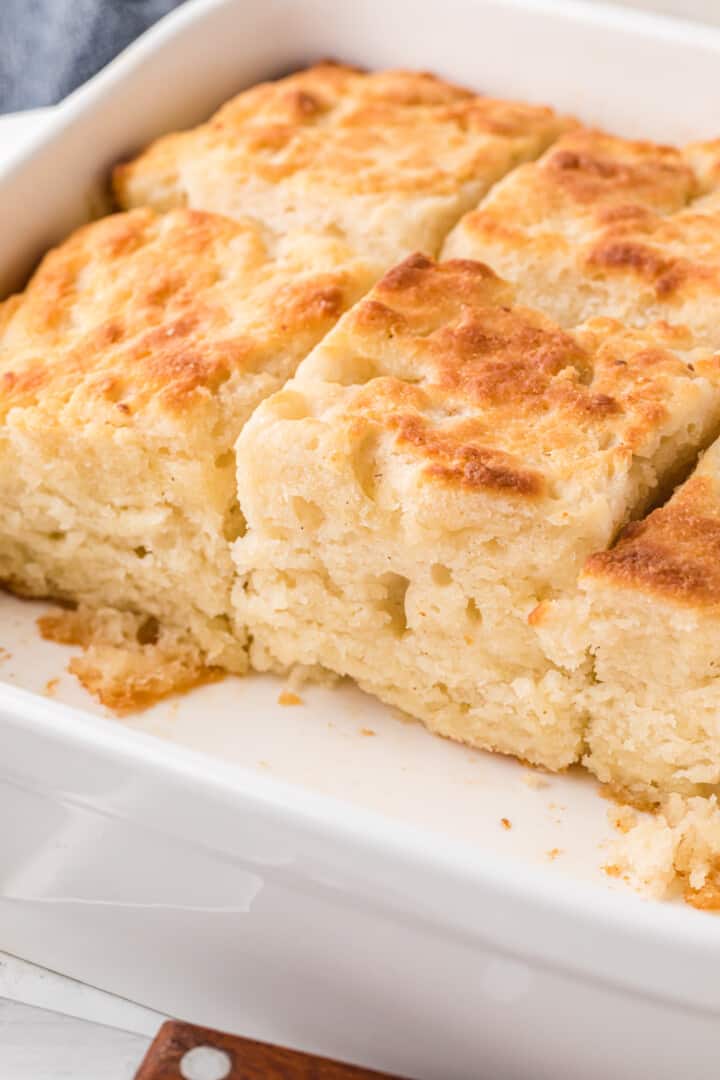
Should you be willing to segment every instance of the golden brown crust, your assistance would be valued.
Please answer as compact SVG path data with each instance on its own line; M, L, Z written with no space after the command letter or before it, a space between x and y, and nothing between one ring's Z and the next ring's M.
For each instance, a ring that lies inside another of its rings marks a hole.
M646 222L639 228L625 224L607 228L587 250L585 260L588 270L600 270L606 275L615 272L630 274L651 285L656 298L661 301L689 299L697 289L720 294L720 262L706 264L701 260L704 253L720 259L720 243L717 239L719 221L707 214L694 213L690 210L685 210L674 219L666 220L658 217ZM717 245L717 252L708 252L709 245Z
M106 650L98 654L86 653L79 657L73 657L68 664L68 670L93 697L117 716L127 716L143 712L167 698L193 690L197 687L219 682L227 674L218 667L190 666L181 671L182 665L176 653L168 653L165 664L157 657L147 658L151 661L140 675L127 668L120 678L116 676L107 677L112 661L126 664L130 657L119 649L115 657L109 658Z
M529 499L552 494L555 485L569 480L586 459L610 471L627 461L667 419L671 400L701 374L716 381L720 375L720 357L694 355L692 366L670 349L689 344L686 335L660 324L651 332L629 331L608 319L595 319L570 335L537 311L511 306L513 292L486 265L462 259L439 263L415 254L388 273L362 302L354 306L328 340L330 356L343 355L355 390L345 407L359 439L368 429L390 431L399 450L425 461L426 478L470 490L491 490ZM332 382L332 363L323 377Z
M430 460L426 474L449 485L478 490L495 490L504 494L530 497L542 494L544 490L544 479L539 473L521 468L512 457L490 447L473 445L471 441L477 431L471 421L464 430L461 425L455 425L451 433L446 434L437 432L427 418L419 415L401 415L389 416L388 426L395 434L398 446L407 447Z
M695 607L720 605L720 489L718 483L720 476L711 465L717 454L712 450L702 467L682 486L665 506L655 511L642 521L628 525L614 549L591 556L586 565L584 575L587 579L603 579L618 587L629 588L659 595L676 603Z
M679 207L698 190L693 171L676 148L643 141L624 140L595 129L584 129L565 136L545 156L537 171L550 188L555 188L562 199L577 205L591 213L625 210L636 203L644 207L662 209Z
M126 207L147 202L163 207L184 205L190 196L182 171L189 160L203 161L206 170L226 177L227 184L239 184L251 177L275 185L297 174L306 174L312 184L351 194L404 193L440 194L457 191L463 183L482 174L499 174L514 162L537 154L570 124L548 108L484 98L424 72L394 71L366 74L348 66L325 63L243 92L220 108L210 121L191 131L162 137L135 160L115 168L114 189L119 205Z
M179 210L160 216L147 208L112 216L78 230L66 242L46 256L23 295L6 302L0 325L0 421L12 407L36 406L53 413L72 402L73 408L103 408L115 425L129 425L150 406L176 416L218 394L230 377L271 367L285 351L302 356L298 341L309 347L328 329L368 282L323 254L319 269L312 271L312 249L279 257L259 227L198 211Z
M197 687L219 681L227 674L219 668L208 667L194 658L188 658L174 648L163 652L152 646L142 655L135 656L124 649L90 648L87 652L69 660L68 671L77 678L83 687L103 705L120 717L144 711L170 696L183 694Z
M568 222L596 226L650 222L654 213L667 214L680 210L702 190L699 180L680 150L652 143L627 140L593 129L578 129L561 136L539 161L522 166L508 179L489 204L467 215L463 224L468 230L481 232L491 224L532 225L549 230ZM505 211L511 207L521 216L506 217Z
M548 290L552 290L553 259L564 261L571 288L584 289L587 299L597 290L597 301L590 309L617 313L619 301L604 294L603 285L622 280L636 300L628 306L635 324L643 307L648 313L645 322L658 317L652 306L659 304L692 323L703 323L702 298L720 296L720 204L716 197L720 184L720 148L718 143L698 144L682 149L617 138L596 130L576 130L560 138L538 162L519 167L480 207L463 218L454 249L483 258L525 256L538 278L532 288L542 289L541 272L544 265Z

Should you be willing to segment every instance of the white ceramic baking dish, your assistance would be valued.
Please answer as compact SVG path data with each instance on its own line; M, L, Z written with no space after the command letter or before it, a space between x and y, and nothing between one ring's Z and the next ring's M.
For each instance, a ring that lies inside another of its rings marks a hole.
M210 686L123 725L104 715L63 672L67 651L40 641L33 624L39 607L0 598L0 645L9 652L0 669L0 947L183 1018L316 1050L419 1078L469 1077L592 1080L710 1076L720 1047L720 921L680 906L648 904L602 874L606 808L590 781L577 775L530 780L520 765L443 743L349 688L307 690L303 708L279 707L277 682L257 677ZM54 123L0 175L0 269L4 289L18 283L41 251L91 212L110 164L162 131L198 120L235 89L327 55L371 66L420 66L496 94L549 102L625 133L679 139L720 134L720 32L592 4L511 0L194 0L157 27L64 105Z

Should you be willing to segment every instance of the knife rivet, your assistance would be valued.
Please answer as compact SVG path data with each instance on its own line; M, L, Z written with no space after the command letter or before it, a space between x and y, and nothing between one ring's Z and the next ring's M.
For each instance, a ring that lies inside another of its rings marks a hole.
M221 1050L208 1046L197 1046L187 1051L183 1056L180 1062L180 1073L184 1080L225 1080L230 1074L232 1064L229 1055Z

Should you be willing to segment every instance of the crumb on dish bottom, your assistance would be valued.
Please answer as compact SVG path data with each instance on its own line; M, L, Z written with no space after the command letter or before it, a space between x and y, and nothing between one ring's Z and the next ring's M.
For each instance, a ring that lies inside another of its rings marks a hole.
M197 644L181 631L160 625L155 618L110 609L90 610L84 606L74 610L59 610L38 618L38 626L43 638L62 644L79 645L83 652L69 661L68 669L90 693L97 697L102 704L121 715L147 708L170 694L185 691L202 684L220 679L225 674L221 668L209 665Z
M686 902L701 910L720 911L720 809L715 795L707 797L668 795L652 816L639 819L626 807L611 811L611 820L622 835L614 841L611 861L606 867L607 874L621 878L644 895L659 899L682 895Z

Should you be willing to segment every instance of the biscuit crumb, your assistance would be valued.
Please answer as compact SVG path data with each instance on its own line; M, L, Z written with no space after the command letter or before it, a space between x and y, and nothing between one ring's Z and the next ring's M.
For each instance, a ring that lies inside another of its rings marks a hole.
M612 863L610 864L605 864L602 868L606 875L613 878L621 878L623 872L621 866L616 863Z
M666 797L655 814L638 816L628 829L620 828L624 835L613 843L614 864L623 877L633 888L647 896L657 898L682 895L688 904L706 911L720 911L720 809L715 795L708 797L687 797L673 794Z
M563 854L563 850L559 848L555 847L550 849L546 852L546 856L549 860L554 861L559 855Z
M501 824L505 830L509 830L513 827L511 822L507 817L501 818Z
M4 647L0 646L0 663L11 659L11 653Z
M360 728L360 734L364 736L371 737L377 734L374 730L366 727Z
M59 677L55 677L47 681L44 688L44 694L49 697L53 697L54 696L60 681Z
M294 706L303 704L302 698L297 694L291 691L283 690L279 695L277 700L279 705L290 706Z
M73 610L62 610L42 616L36 622L42 638L61 644L82 646L84 653L70 660L67 670L78 678L81 684L105 706L119 716L143 710L174 693L179 693L220 679L225 674L221 669L206 666L202 652L190 637L177 630L162 626L155 619L107 608L92 610L82 606Z

